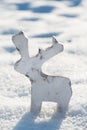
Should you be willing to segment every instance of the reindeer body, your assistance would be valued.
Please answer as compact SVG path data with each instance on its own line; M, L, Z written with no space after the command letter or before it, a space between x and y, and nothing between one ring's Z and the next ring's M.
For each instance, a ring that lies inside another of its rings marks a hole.
M28 39L24 36L23 32L21 32L12 37L13 42L15 45L21 56L21 58L20 60L16 62L15 67L16 71L17 71L23 74L29 78L30 78L31 84L32 84L31 91L31 111L33 112L40 111L41 107L43 101L48 101L57 102L59 107L63 110L66 110L68 106L72 93L71 87L71 83L70 79L66 78L67 77L53 76L49 76L44 73L43 73L41 68L43 63L51 57L63 51L63 45L59 44L55 38L53 36L53 42L52 46L45 50L41 50L40 48L38 54L34 57L30 58L28 52Z

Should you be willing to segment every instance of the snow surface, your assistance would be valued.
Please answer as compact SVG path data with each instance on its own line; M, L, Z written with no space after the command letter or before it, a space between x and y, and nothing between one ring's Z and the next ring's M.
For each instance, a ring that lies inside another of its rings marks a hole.
M0 126L0 130L59 130L86 130L87 128L87 81L87 42L87 0L29 0L0 0L0 70ZM43 67L47 74L54 75L59 75L68 77L71 79L72 83L73 96L72 97L69 105L69 109L65 114L56 112L56 104L52 103L42 103L44 104L40 114L35 116L30 113L30 106L31 88L31 84L29 80L22 75L16 72L13 67L15 62L20 58L11 40L13 34L14 34L21 30L24 31L26 35L30 38L29 41L29 49L31 56L36 55L38 47L44 48L48 47L51 43L51 37L52 35L56 36L57 40L63 43L65 50L63 53L59 54L50 60L46 63L45 63Z

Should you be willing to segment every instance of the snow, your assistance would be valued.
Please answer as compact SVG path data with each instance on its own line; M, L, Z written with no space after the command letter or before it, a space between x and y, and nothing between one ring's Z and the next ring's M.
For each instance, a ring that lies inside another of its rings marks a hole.
M0 3L0 129L3 130L41 130L39 129L46 130L71 130L69 129L76 130L86 130L87 128L87 81L87 43L86 45L87 39L87 0L39 0L37 1L33 0L27 1L29 0L1 0ZM25 32L24 33L28 36L29 40L29 49L31 56L35 55L39 47L44 49L48 47L51 43L51 35L55 35L58 41L63 43L65 49L63 53L59 54L47 62L43 67L47 74L54 75L60 75L65 76L71 79L72 83L72 87L73 93L69 106L69 110L67 111L65 115L62 113L56 112L56 104L47 102L47 103L43 102L43 107L40 114L35 116L30 113L30 106L31 88L31 84L29 80L22 75L16 72L13 67L15 62L20 58L13 44L11 39L13 34L14 34L21 30Z

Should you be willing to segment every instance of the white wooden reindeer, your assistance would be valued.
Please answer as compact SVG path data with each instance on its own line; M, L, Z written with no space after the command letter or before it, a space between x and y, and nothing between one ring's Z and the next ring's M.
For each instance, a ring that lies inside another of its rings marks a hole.
M71 83L70 79L66 78L67 77L53 76L49 76L45 74L41 68L43 63L53 56L63 51L63 45L59 44L55 38L54 36L52 39L52 43L51 47L50 47L45 50L40 49L38 50L38 54L34 57L29 57L28 48L28 39L24 36L23 32L19 32L19 33L13 36L12 39L13 43L15 44L16 48L19 52L21 56L21 59L15 63L15 67L14 65L15 70L23 74L29 78L31 82L32 85L31 90L31 112L35 112L40 111L41 107L43 101L49 101L58 103L59 108L62 110L66 110L68 107L69 102L72 94Z

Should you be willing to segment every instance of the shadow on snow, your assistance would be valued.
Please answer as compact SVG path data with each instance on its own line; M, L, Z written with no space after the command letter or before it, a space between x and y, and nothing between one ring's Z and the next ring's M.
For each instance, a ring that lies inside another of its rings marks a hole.
M29 2L26 2L22 3L17 3L16 5L17 9L22 11L23 10L29 10L30 8L30 3Z
M5 30L1 32L0 33L3 35L11 35L15 34L19 32L19 30L15 29L8 29L10 30Z
M53 33L48 33L36 35L32 36L32 38L48 38L54 36L60 35L62 33L60 32L56 33L52 32Z
M74 7L75 6L79 6L81 4L82 0L55 0L58 1L69 1L69 6Z
M65 114L63 113L55 113L49 121L42 121L37 123L36 121L35 123L36 116L35 116L30 113L26 113L18 123L13 130L58 130L60 127L62 122L65 118Z
M22 3L17 3L15 4L17 8L17 10L24 11L30 10L35 13L49 13L55 8L53 6L45 5L47 6L43 5L45 6L32 7L31 7L29 2L26 2Z
M54 7L52 6L47 6L49 5L45 6L42 6L31 8L32 12L37 13L49 13L53 11Z
M35 17L27 18L27 17L19 20L24 21L30 21L35 22L40 20L40 18Z
M4 47L4 48L7 52L12 53L16 50L14 47Z
M75 14L74 14L61 14L59 15L67 18L75 18L79 16Z

